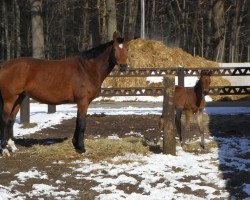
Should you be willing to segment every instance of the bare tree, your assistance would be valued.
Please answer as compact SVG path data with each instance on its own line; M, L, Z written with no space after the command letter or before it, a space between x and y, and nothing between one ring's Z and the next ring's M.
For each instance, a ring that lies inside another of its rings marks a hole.
M114 31L118 30L117 29L117 22L116 18L117 20L116 13L116 1L114 0L106 0L107 11L108 15L107 14L108 20L108 24L107 22L108 28L107 30L108 40L112 40Z
M129 10L128 11L129 15L128 22L128 32L129 38L134 38L135 36L135 32L137 15L138 5L138 0L129 0L128 5Z
M43 20L41 15L42 11L42 0L30 0L31 6L32 27L32 49L33 57L36 58L44 58L44 39L43 24Z
M216 46L214 53L214 60L219 62L223 62L224 60L225 43L226 35L225 37L226 30L225 19L224 0L219 0L217 1L216 1L213 7L213 16L214 26L216 31L214 36L215 42L215 48Z

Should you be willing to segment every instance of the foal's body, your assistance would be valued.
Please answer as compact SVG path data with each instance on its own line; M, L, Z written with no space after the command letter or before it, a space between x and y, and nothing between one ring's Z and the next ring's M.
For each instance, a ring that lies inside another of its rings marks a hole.
M205 106L205 99L203 96L201 100L197 100L196 91L195 93L194 88L190 89L185 88L181 86L176 86L175 89L176 90L175 95L175 104L176 116L175 120L177 132L180 139L182 146L185 142L185 135L190 132L190 122L194 114L198 115L197 116L197 120L201 137L201 145L204 149L205 142L204 144L204 136L203 117L203 113ZM185 129L186 133L182 135L181 126L181 118L183 110L185 113Z
M175 86L175 110L176 112L175 117L175 121L177 132L178 135L180 139L181 145L185 145L185 135L190 132L190 122L194 114L198 115L197 116L197 120L199 128L199 130L201 138L201 147L204 148L205 146L204 136L203 115L204 110L205 106L205 95L208 94L209 88L209 86L211 82L210 75L211 77L211 73L210 71L202 70L200 78L196 84L193 88L187 88L180 86ZM181 127L181 118L183 110L185 113L185 134L182 134ZM161 116L160 125L159 123L161 130L163 127L163 121Z
M13 126L16 115L20 108L21 103L25 97L27 95L40 102L50 104L77 103L77 117L75 131L72 141L75 148L80 153L85 152L84 141L84 134L86 127L86 117L87 109L91 101L97 96L103 81L114 67L116 64L120 64L121 71L126 69L127 50L126 47L126 39L118 38L115 31L112 41L82 53L81 55L61 60L53 61L30 58L20 58L8 61L4 63L0 72L0 151L5 155L9 155L9 150L14 150L9 147L8 141L13 138Z
M201 72L200 79L199 79L194 87L190 89L182 87L183 86L176 86L175 89L175 104L176 116L175 120L177 132L179 136L182 145L185 144L185 139L186 134L190 132L190 122L194 114L198 115L197 116L197 121L198 123L201 140L201 147L204 148L205 146L204 136L203 115L204 110L205 106L205 97L208 93L211 80L210 75L211 77L211 72L206 70L202 70ZM185 113L185 118L186 122L185 125L185 129L186 133L182 135L181 126L181 121L182 111L186 112Z

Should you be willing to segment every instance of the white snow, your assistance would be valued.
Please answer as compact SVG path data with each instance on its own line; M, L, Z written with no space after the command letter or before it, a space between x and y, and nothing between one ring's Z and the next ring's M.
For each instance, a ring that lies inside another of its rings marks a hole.
M47 173L37 171L36 169L32 169L27 172L20 172L15 175L20 182L24 182L29 179L33 178L38 179L48 179L47 175L45 174Z
M177 156L158 154L151 154L146 156L135 154L128 154L113 158L112 162L106 162L95 163L83 158L68 164L61 161L55 161L51 165L63 165L69 169L67 173L61 174L61 177L52 177L45 171L41 171L31 166L29 170L13 174L13 178L8 185L0 185L0 200L18 199L25 199L26 194L32 199L80 199L79 195L80 191L75 188L66 188L65 185L68 177L74 178L80 181L89 181L94 182L91 190L97 192L96 199L103 200L167 200L174 199L179 200L188 199L192 200L217 199L233 199L233 195L227 189L227 183L228 179L223 178L226 173L229 177L234 175L234 171L241 172L250 172L250 160L245 158L250 155L250 142L249 137L243 136L234 137L232 136L227 138L212 138L219 143L219 148L214 148L210 152L202 154L197 154L185 152L179 147L177 147ZM34 128L23 129L19 123L20 119L18 115L14 128L15 136L21 136L33 133L44 128L49 127L62 122L62 120L72 118L76 116L76 109L75 105L65 105L57 106L57 112L53 114L47 114L47 106L43 104L31 103L31 122L36 124ZM162 107L135 107L131 106L127 107L116 108L111 107L88 108L88 114L124 115L137 114L135 115L157 114L161 115ZM225 114L229 115L238 114L250 114L250 107L225 107L221 108L207 107L205 112L210 115L219 114ZM242 185L241 190L246 196L245 200L250 200L250 181L248 180ZM24 185L31 179L35 182L32 186L29 191L23 192L18 191L15 187ZM127 135L132 135L143 136L142 132L135 132L128 130ZM119 139L115 132L109 139ZM129 193L125 189L134 188L135 192ZM0 176L10 172L7 170L0 172ZM153 99L144 97L144 101L149 101ZM187 189L191 192L185 193L181 191ZM5 161L0 156L0 162Z

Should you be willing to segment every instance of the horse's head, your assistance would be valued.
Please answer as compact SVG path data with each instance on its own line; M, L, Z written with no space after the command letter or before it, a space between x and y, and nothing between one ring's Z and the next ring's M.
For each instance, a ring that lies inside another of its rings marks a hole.
M201 85L202 83L203 94L204 96L208 94L209 90L209 87L211 83L211 76L212 72L209 70L202 70L200 75Z
M113 45L115 54L116 64L118 64L120 67L120 71L125 71L127 67L127 57L128 53L127 46L127 40L128 40L127 36L125 36L122 38L118 38L117 36L117 32L114 32L113 37Z

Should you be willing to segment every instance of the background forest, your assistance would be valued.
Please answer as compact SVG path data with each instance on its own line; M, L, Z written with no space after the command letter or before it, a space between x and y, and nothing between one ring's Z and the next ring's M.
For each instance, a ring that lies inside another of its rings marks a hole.
M137 38L141 36L141 0L0 0L0 62L13 58L21 56L30 56L51 59L58 59L77 54L82 51L110 40L114 31L118 30L121 34L128 33L130 39ZM179 47L193 55L198 55L214 61L223 62L244 62L249 61L250 47L250 0L145 0L145 38L162 41L166 46L173 47Z

